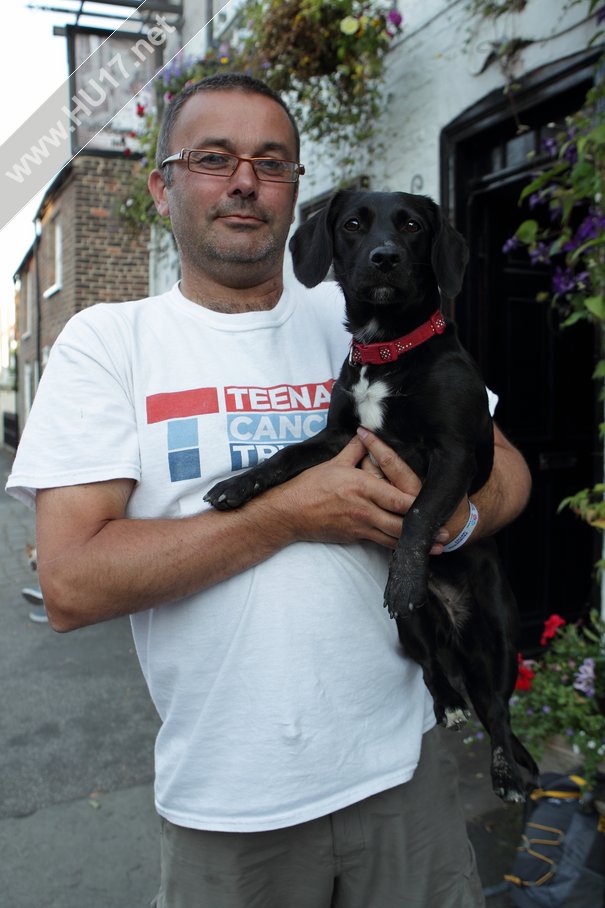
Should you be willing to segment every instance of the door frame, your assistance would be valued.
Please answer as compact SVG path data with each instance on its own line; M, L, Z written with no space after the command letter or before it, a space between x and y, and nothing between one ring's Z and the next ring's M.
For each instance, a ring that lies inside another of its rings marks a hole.
M518 134L516 121L509 100L498 88L464 111L442 130L440 148L442 206L446 215L463 233L468 226L470 213L467 207L478 194L511 183L528 182L532 172L540 162L538 155L531 162L519 161L507 168L501 161L495 166L489 156L490 150L515 138ZM521 89L515 93L514 104L517 115L532 130L537 130L580 106L589 87L594 83L595 65L601 55L599 50L592 49L568 56L523 76ZM450 307L449 314L455 316L462 341L484 370L488 360L489 338L489 308L480 306L480 301L489 299L487 289L491 278L484 264L475 260L470 266L462 292ZM535 613L522 615L526 633L522 635L526 648L533 645L542 618L536 602ZM583 544L591 547L594 538L593 564L600 555L598 534L581 524L573 531L585 535ZM515 531L501 533L501 540L505 562ZM565 617L575 618L586 609L587 600L577 603ZM596 592L587 590L586 597L596 604ZM535 539L535 546L548 546L547 540ZM546 579L542 588L545 601L549 587ZM546 568L549 553L543 551ZM589 575L586 580L587 589L591 581ZM471 143L474 154L468 154ZM524 535L520 525L517 531Z

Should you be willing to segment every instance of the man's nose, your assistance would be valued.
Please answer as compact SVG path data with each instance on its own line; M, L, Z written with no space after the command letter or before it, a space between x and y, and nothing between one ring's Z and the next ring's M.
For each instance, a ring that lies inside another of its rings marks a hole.
M242 194L248 196L256 194L258 187L258 180L252 162L244 159L240 159L237 164L236 169L230 177L230 194Z

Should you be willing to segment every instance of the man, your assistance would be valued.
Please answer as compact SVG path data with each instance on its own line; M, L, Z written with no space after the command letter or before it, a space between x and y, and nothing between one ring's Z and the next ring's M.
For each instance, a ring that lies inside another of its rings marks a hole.
M448 757L438 751L432 706L417 665L402 656L395 625L381 606L389 556L421 483L387 446L364 430L336 457L229 514L207 510L202 497L217 480L271 452L272 445L315 433L324 422L330 388L348 348L340 292L331 284L310 290L282 285L283 250L294 215L300 166L297 128L281 100L257 81L238 75L210 78L187 89L167 109L150 189L159 212L171 219L183 270L179 287L157 298L89 309L71 321L53 349L8 486L12 493L36 502L40 578L51 623L59 632L130 613L140 662L162 722L156 748L156 805L162 819L162 879L157 908L391 908L400 904L440 908L469 908L483 903ZM497 432L494 472L475 500L480 517L476 535L493 532L522 510L530 484L519 453ZM469 512L465 499L435 542L435 554L464 527Z

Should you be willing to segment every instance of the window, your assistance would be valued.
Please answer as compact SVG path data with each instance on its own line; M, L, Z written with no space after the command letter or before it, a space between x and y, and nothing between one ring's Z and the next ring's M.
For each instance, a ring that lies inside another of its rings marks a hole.
M22 319L22 329L21 333L22 339L31 336L34 319L36 286L35 279L35 265L32 260L30 267L27 272L23 275L21 287L21 307L23 312Z
M25 419L29 414L33 400L33 371L32 364L27 361L24 365L23 375L24 415Z
M48 253L47 260L49 267L49 280L50 286L42 293L46 300L60 289L62 281L62 232L60 223L57 216L49 222L47 230Z

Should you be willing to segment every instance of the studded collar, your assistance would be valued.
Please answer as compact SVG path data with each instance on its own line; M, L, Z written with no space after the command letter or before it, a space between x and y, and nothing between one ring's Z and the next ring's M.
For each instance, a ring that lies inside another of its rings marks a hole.
M362 365L369 364L378 365L396 361L401 356L437 334L442 334L445 330L447 323L438 309L427 321L408 334L389 342L375 343L364 345L352 339L348 363L352 365Z

